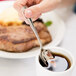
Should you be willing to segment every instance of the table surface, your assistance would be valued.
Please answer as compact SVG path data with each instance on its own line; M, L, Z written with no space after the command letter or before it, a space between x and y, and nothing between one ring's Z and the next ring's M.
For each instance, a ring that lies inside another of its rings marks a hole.
M0 58L0 76L36 76L35 60L35 57L32 58L19 60L15 60L7 59ZM67 49L75 56L75 61L76 59L76 33L75 35L76 31L76 14L72 13L66 22L66 32L65 36L63 40L59 46ZM71 76L75 76L76 74L76 67L73 72L73 75Z
M68 49L72 54L73 55L74 55L76 61L76 33L75 35L76 31L76 14L74 14L72 13L66 22L66 33L64 38L61 44L60 43L60 47L62 47ZM71 76L76 76L76 67L73 72L73 75Z

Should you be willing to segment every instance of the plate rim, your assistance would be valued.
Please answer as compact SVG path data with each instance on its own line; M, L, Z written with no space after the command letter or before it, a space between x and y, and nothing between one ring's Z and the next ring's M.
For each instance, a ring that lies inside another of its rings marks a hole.
M56 41L58 42L53 45L54 46L58 46L60 44L64 37L65 31L66 30L64 21L61 19L60 16L53 11L57 18L59 18L59 19L61 22L62 24L63 22L63 28L64 26L63 30L63 34L60 40ZM35 57L35 55L33 55L25 57L24 56L22 57L17 56L13 57L8 56L4 55L6 56L0 54L0 59L1 58L14 59L23 59L28 58ZM3 2L3 3L7 2L8 3L12 2L12 3L16 1L1 1L0 3ZM0 53L2 52L6 53L7 52L1 51ZM15 54L17 53L13 53L11 54ZM47 47L47 46L46 45L46 47ZM22 53L21 52L21 54L22 54Z

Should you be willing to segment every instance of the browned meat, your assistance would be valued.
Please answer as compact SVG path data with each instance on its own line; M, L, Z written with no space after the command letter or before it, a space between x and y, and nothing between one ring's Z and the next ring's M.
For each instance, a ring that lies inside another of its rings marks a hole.
M28 50L33 48L39 46L39 44L35 36L35 35L29 25L28 27L27 25L25 26L24 24L20 26L10 26L6 27L0 26L0 49L3 50L11 52L23 52L28 51ZM41 40L43 44L45 44L51 41L52 39L47 29L43 23L41 22L34 22L34 24L37 30Z

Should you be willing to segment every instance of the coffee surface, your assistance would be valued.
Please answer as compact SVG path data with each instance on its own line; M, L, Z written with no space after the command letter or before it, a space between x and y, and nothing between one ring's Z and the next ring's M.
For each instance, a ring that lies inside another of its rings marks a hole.
M55 58L55 65L56 63L55 67L51 67L47 69L51 71L58 72L65 71L71 67L71 64L69 59L65 56L61 54L55 53L53 53L53 54ZM42 66L46 68L45 64L44 64L40 58L39 57L39 61ZM47 64L48 66L48 63Z

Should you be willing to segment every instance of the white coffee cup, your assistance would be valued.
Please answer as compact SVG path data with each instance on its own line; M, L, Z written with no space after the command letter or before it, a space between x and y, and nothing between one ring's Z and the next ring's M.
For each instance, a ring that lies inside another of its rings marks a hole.
M60 72L56 72L50 71L41 66L40 62L39 61L39 53L36 57L36 70L37 76L72 76L72 72L75 66L75 60L73 56L68 50L58 47L46 47L49 49L53 52L61 54L65 56L70 60L71 64L71 66L68 70Z

